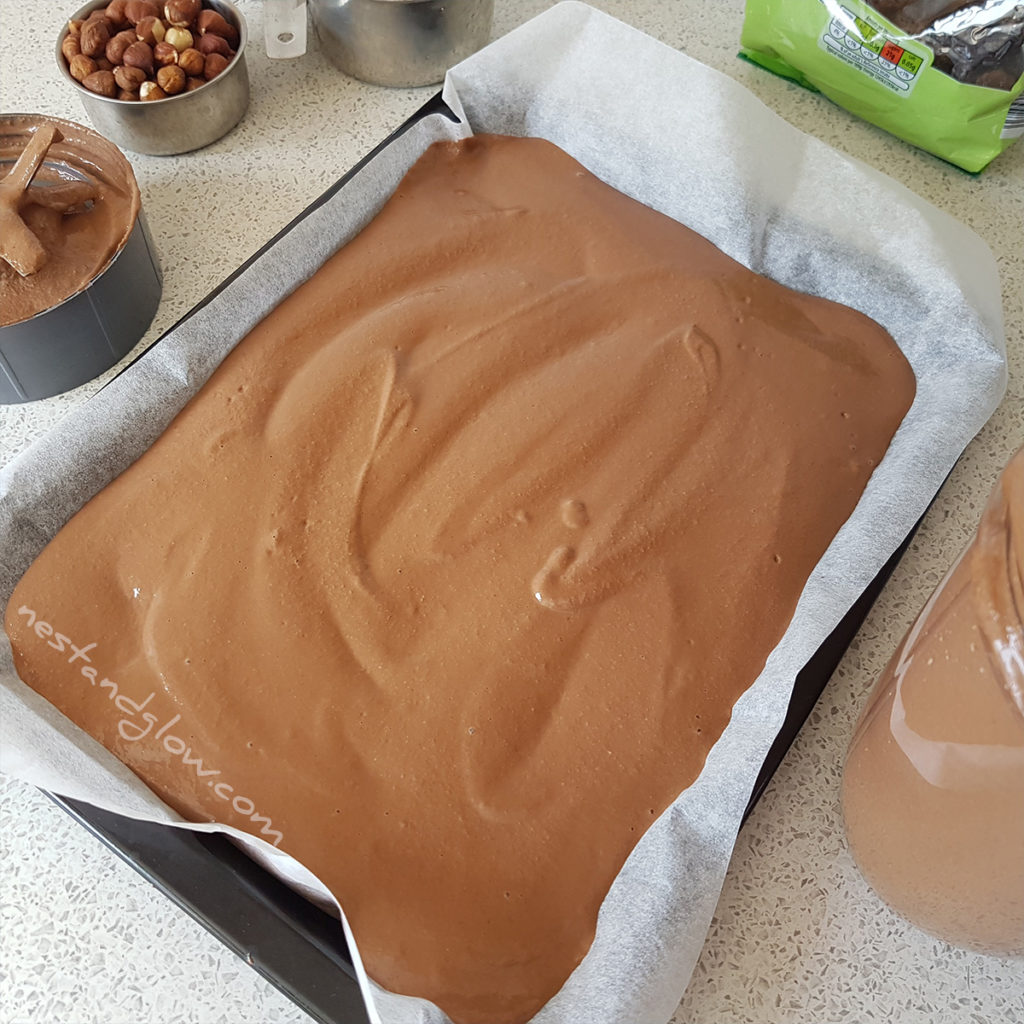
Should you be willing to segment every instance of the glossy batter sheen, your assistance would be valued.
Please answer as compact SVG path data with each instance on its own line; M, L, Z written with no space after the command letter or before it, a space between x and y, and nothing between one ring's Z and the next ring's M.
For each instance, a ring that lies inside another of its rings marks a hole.
M56 305L85 288L107 265L128 239L139 212L140 195L130 164L113 144L84 126L60 119L46 119L55 122L64 138L49 147L46 159L20 205L19 214L47 251L47 262L35 273L23 278L5 261L0 258L0 327L25 320ZM0 176L8 173L29 138L28 129L41 123L39 116L3 115L0 119ZM58 189L57 195L68 193L85 181L91 186L86 204L75 203L76 212L63 213L48 202L47 190Z
M914 396L913 372L881 327L853 310L790 291L743 268L686 228L613 191L548 142L485 137L430 148L374 221L250 334L147 454L80 512L32 566L11 601L7 619L21 676L139 772L162 797L192 819L219 819L258 832L250 812L271 818L281 843L332 887L347 911L369 973L388 988L433 999L459 1023L523 1022L556 992L590 946L602 897L640 836L701 770L706 754L785 629L808 574L854 506ZM81 676L84 659L47 645L23 608L74 641L120 692ZM182 764L186 755L221 774L208 777Z
M1006 469L987 506L974 541L938 589L879 680L853 740L844 773L843 802L847 834L859 867L878 894L916 925L951 942L1003 956L1024 956L1024 449Z

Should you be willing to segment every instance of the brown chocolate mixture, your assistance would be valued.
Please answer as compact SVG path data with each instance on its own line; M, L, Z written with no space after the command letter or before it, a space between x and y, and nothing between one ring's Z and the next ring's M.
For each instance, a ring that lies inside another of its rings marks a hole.
M844 772L843 799L847 835L858 864L877 894L918 926L949 941L993 954L1024 956L1024 570L1024 450L1008 466L986 509L975 540L933 597L879 681L854 737Z
M281 831L281 843L333 888L349 916L369 973L387 988L432 998L458 1022L524 1022L556 992L590 946L602 897L641 835L700 771L708 751L787 626L807 576L855 504L914 396L914 375L889 335L850 308L794 292L748 271L690 230L611 189L547 141L483 137L430 148L376 219L246 338L146 455L87 505L46 549L16 589L6 617L21 677L117 754L186 817ZM44 643L27 610L89 652L90 664Z
M19 209L20 216L46 249L47 261L39 271L24 278L5 261L0 259L0 327L19 322L62 302L88 285L105 267L126 242L135 223L140 205L139 191L130 164L113 144L89 129L70 121L48 118L60 128L63 140L52 145ZM10 170L29 138L29 129L41 123L38 115L3 115L0 119L0 177ZM47 188L70 197L76 182L88 182L92 187L80 212L64 213L48 200Z

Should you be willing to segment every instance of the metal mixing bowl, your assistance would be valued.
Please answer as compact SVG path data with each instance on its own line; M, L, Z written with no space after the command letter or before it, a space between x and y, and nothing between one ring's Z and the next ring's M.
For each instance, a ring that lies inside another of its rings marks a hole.
M119 147L138 153L153 155L172 155L199 149L219 139L237 125L246 111L249 101L249 82L244 53L247 40L247 24L237 8L226 0L205 0L204 6L214 9L238 27L240 37L236 55L224 71L201 88L164 99L144 102L112 99L89 92L73 79L61 52L61 46L69 30L65 27L57 41L56 58L61 73L78 92L86 112L94 127ZM106 6L109 0L93 0L73 15L71 19L85 19L92 10Z
M0 405L18 403L49 397L85 383L111 367L137 344L148 328L160 303L162 280L156 254L140 203L134 221L125 221L125 238L120 248L85 287L25 320L0 326ZM66 120L37 114L0 114L0 139L16 141L19 151L27 142L30 134L25 122L54 124L67 140L85 140L93 148L85 160L70 160L61 154L62 145L52 146L43 163L64 180L104 180L139 195L134 173L126 157L88 127ZM14 161L8 154L0 156L0 177L9 171Z
M448 68L474 53L489 42L494 0L309 0L312 20L325 55L345 73L367 82L386 86L409 87L434 84L442 80Z

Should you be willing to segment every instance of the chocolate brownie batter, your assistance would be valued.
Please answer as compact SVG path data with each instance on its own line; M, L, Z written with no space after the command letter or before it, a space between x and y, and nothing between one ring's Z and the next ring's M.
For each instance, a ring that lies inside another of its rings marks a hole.
M699 773L709 750L787 626L807 576L853 508L915 395L912 370L885 330L853 309L791 291L742 267L692 231L609 188L547 141L483 136L429 148L372 223L248 335L146 455L89 503L45 550L16 589L6 615L20 676L136 770L157 793L191 820L220 820L274 840L320 876L344 904L369 973L387 988L433 999L457 1022L504 1024L526 1020L556 992L590 946L603 896L642 834Z
M20 202L19 215L46 251L46 263L34 273L24 277L0 258L0 327L25 320L60 303L85 288L109 263L126 242L140 210L140 193L130 164L114 145L91 130L68 120L16 114L0 116L0 178L11 169L27 142L31 130L44 121L57 125L63 138L49 146L46 158Z

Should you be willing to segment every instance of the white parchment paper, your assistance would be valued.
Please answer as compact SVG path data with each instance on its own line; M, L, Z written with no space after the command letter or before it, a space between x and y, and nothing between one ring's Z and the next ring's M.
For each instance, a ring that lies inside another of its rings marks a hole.
M695 229L751 268L776 281L855 306L887 327L910 360L918 379L917 399L857 508L806 584L793 622L759 678L737 705L701 776L647 831L606 896L592 949L535 1024L665 1024L692 974L756 775L784 718L796 674L918 520L967 442L991 414L1006 384L996 264L984 243L970 231L883 175L790 128L734 81L577 2L559 5L450 71L443 94L464 123L434 115L415 125L141 360L0 473L0 603L42 547L80 506L142 453L249 329L369 220L430 141L484 131L543 136L560 145L608 183ZM240 834L225 826L186 826L108 753L16 678L6 637L0 640L0 769L55 792L135 816L177 825ZM445 1016L424 1001L387 993L361 976L372 1019L390 1024L440 1024ZM250 840L272 868L313 894L319 882L279 851Z

